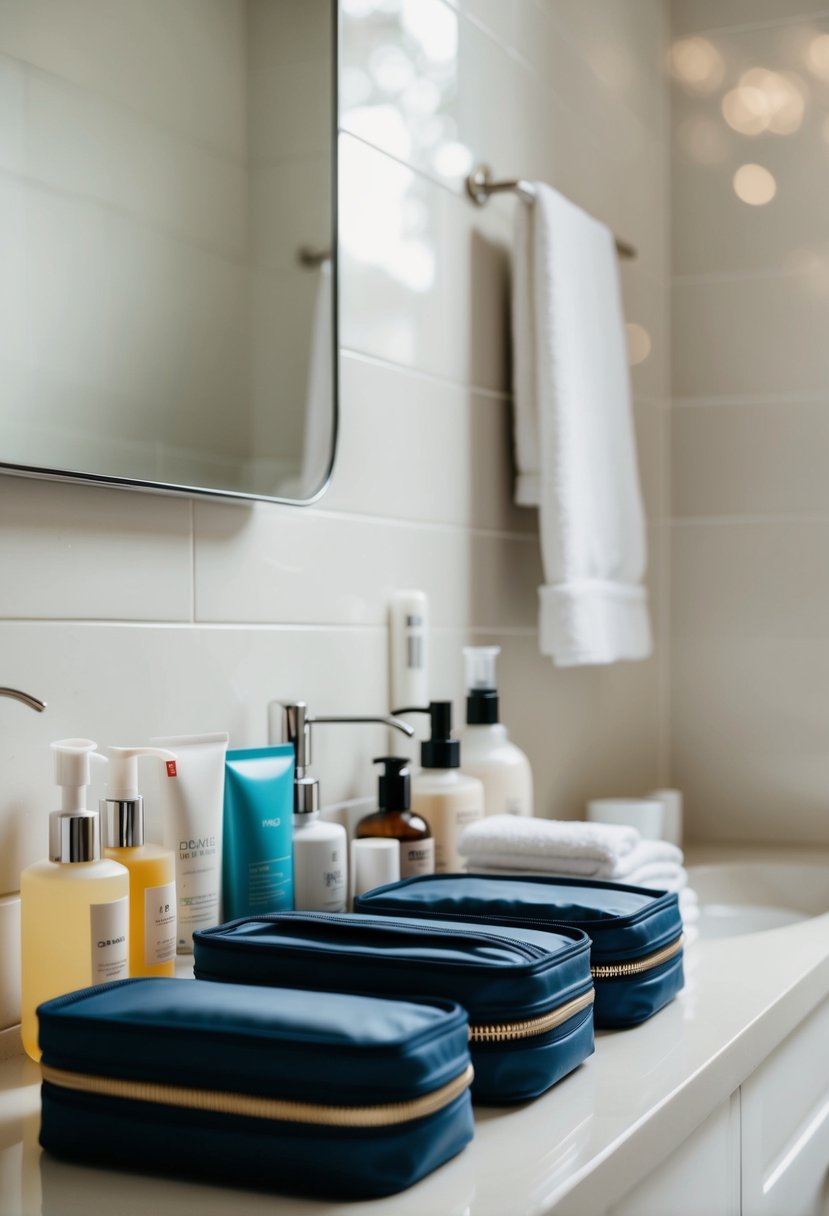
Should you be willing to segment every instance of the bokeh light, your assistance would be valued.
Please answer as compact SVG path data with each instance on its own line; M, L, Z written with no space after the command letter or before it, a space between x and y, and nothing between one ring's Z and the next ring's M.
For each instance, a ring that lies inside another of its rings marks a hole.
M805 110L805 96L802 82L793 74L786 74L755 66L742 74L736 88L728 92L722 100L722 112L727 124L742 135L758 135L764 132L785 135L794 133L802 126Z
M812 39L806 51L806 59L807 65L814 75L825 81L829 81L829 34L821 34Z
M733 188L738 198L743 202L752 206L761 206L767 204L775 197L777 190L777 184L773 174L762 165L749 163L739 167L734 175L733 182Z
M722 56L716 47L707 39L696 36L676 41L671 47L669 53L669 67L673 76L691 91L708 94L715 92L723 80L725 68Z

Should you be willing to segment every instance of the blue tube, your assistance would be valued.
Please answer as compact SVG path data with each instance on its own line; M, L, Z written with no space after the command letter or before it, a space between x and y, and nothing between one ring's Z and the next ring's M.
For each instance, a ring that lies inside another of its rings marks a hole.
M229 750L226 757L223 832L223 914L226 919L290 910L293 906L293 786L295 762L293 745L285 744L271 747Z

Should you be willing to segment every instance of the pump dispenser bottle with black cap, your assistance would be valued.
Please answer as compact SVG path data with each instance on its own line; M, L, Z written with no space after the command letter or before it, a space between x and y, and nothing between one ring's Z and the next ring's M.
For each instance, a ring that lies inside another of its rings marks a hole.
M434 840L428 824L423 818L411 811L411 782L408 759L404 757L386 756L375 759L373 763L385 765L378 781L378 810L359 821L355 834L358 839L374 837L398 840L400 848L400 877L405 878L435 873L435 853Z
M86 789L90 782L90 760L99 759L94 741L86 739L67 739L51 744L55 762L55 780L62 790L62 807L49 816L49 859L34 863L21 873L22 1031L23 1047L34 1061L40 1058L36 1009L44 1001L81 988L128 977L129 873L122 864L102 857L99 812L86 809Z
M460 771L461 749L459 741L452 737L452 705L450 701L431 701L428 707L410 707L393 711L394 715L417 712L429 714L431 726L430 739L421 743L421 772L412 779L412 810L429 824L435 844L435 873L462 871L465 864L457 848L461 836L466 827L484 816L484 788L479 780Z
M466 716L467 726L462 735L465 771L479 778L485 787L485 815L506 814L528 816L533 814L533 791L531 769L526 754L509 740L507 729L499 720L499 705L495 666L500 647L471 647L464 647L467 689Z

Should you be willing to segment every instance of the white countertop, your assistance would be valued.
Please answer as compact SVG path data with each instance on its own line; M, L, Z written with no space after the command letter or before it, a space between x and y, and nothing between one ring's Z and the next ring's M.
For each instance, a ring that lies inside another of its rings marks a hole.
M476 1137L461 1155L411 1189L395 1197L367 1203L332 1204L98 1170L49 1159L38 1148L39 1069L21 1055L0 1063L0 1216L87 1216L91 1209L120 1216L219 1216L277 1212L289 1216L536 1216L554 1211L561 1216L588 1216L625 1194L671 1153L717 1104L725 1100L772 1050L829 992L829 914L765 933L693 943L686 952L686 987L678 1000L636 1029L598 1034L595 1055L542 1098L522 1106L503 1109L476 1107ZM829 849L775 850L719 849L696 850L691 862L769 859L829 864Z

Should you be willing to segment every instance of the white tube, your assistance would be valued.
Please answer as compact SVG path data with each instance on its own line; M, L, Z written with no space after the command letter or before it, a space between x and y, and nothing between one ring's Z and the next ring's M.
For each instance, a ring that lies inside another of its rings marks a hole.
M225 757L229 737L227 733L153 738L150 743L176 751L177 781L160 781L160 806L164 844L174 852L178 911L177 954L190 954L193 950L192 934L195 930L216 925L221 921L220 895L222 872L222 824Z

